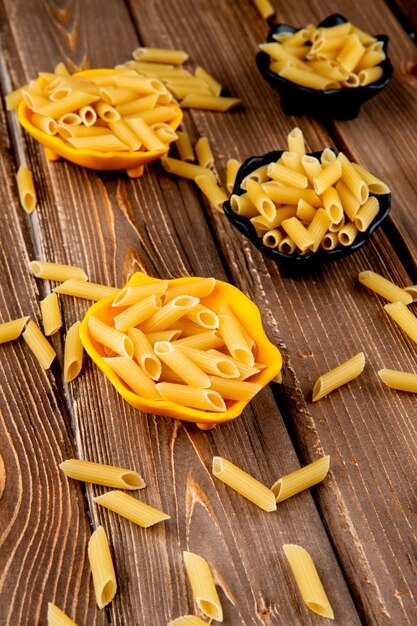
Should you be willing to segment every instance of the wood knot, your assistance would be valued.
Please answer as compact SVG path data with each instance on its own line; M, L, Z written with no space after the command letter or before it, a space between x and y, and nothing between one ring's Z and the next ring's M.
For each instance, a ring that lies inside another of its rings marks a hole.
M258 602L257 609L257 613L260 618L265 623L270 616L273 610L271 606L266 604L265 600L262 597Z

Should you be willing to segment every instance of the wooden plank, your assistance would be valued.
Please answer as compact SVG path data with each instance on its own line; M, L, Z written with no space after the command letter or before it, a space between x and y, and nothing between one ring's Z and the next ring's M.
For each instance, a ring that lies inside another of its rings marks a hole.
M398 459L410 459L411 438L401 434L410 432L410 416L415 413L415 400L405 394L394 394L381 387L375 373L381 366L415 368L414 348L384 316L377 298L358 289L354 282L359 270L370 267L403 284L410 280L384 234L374 235L368 248L350 258L323 268L311 275L292 279L282 276L272 262L265 262L249 243L229 227L222 216L211 213L214 227L235 282L262 306L268 321L268 329L283 348L286 357L285 378L280 400L301 459L305 462L311 460L318 449L329 452L335 463L335 480L322 489L318 500L330 534L352 590L363 621L367 624L412 623L414 614L412 587L414 575L409 556L412 549L410 499L412 487L408 465ZM243 97L246 112L238 111L228 116L199 112L191 113L195 136L207 134L221 165L230 156L241 158L282 147L293 121L280 115L275 97L264 84L254 79L254 68L250 61L265 28L253 9L220 2L212 12L205 11L203 2L184 3L180 32L177 25L178 18L174 8L153 6L145 14L130 4L145 45L181 47L189 52L193 63L201 64L214 74L231 94ZM309 399L316 376L361 350L365 351L370 365L356 388L352 386L313 406ZM319 150L331 140L316 122L297 118L297 124L305 131L310 149ZM395 515L387 505L387 491L396 499ZM402 230L403 214L398 209L396 223ZM207 59L207 51L216 48L216 54ZM395 144L397 134L389 142Z
M318 624L322 621L302 606L279 546L286 541L297 541L309 547L325 580L329 595L336 603L339 623L356 625L360 623L339 567L310 494L303 494L284 515L265 515L212 479L210 472L211 457L218 453L237 461L267 483L282 473L283 459L297 468L297 459L270 391L266 389L238 420L211 433L200 433L195 427L141 414L125 405L89 362L82 377L72 385L74 426L79 455L136 468L144 474L149 486L142 498L172 513L172 521L146 532L91 505L93 523L103 522L112 540L120 591L110 609L113 622L127 625L138 619L141 624L158 626L182 612L194 610L191 596L185 578L180 551L189 548L206 556L213 565L228 623L249 625L258 623L289 624L296 614L306 624ZM40 214L40 231L47 258L70 261L86 267L92 279L119 284L135 269L144 269L155 274L173 276L188 274L226 276L198 201L188 182L174 182L155 168L141 181L128 181L120 175L90 173L64 163L47 165L39 148L28 139L31 161L39 163L45 195ZM65 11L48 10L41 17L35 10L37 3L14 3L11 30L16 41L25 42L29 34L46 22L52 37L39 37L35 59L23 44L18 47L25 73L17 71L15 42L7 41L6 62L18 84L41 67L52 66L60 59L95 66L119 62L138 42L123 4L91 2L81 5L69 5ZM67 316L80 315L84 307L65 299ZM316 532L299 525L301 515L309 516ZM89 497L103 491L98 488L88 488ZM64 47L70 41L73 49Z

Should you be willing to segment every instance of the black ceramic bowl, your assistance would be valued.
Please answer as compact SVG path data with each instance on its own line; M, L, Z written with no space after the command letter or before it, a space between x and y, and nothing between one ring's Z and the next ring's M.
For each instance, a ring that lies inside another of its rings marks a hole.
M387 55L388 37L384 35L377 35L376 39L382 42L386 58L380 65L383 69L383 73L380 79L366 86L353 88L322 90L317 90L298 85L276 74L269 69L270 59L269 55L262 51L257 54L256 60L258 68L262 75L280 95L282 109L286 115L306 115L314 117L340 119L354 119L358 114L362 104L382 91L390 81L393 71L392 65ZM274 42L273 35L284 32L295 32L300 29L284 24L273 25L269 32L267 42ZM318 27L331 27L348 21L342 16L335 13L320 23Z
M378 214L365 232L359 233L351 246L341 246L329 251L320 248L317 252L304 255L290 255L268 247L263 244L249 218L237 215L232 209L229 200L224 203L223 208L228 219L237 229L250 239L255 246L264 254L278 262L284 270L295 271L302 271L310 269L324 261L329 261L345 257L353 253L363 246L371 235L387 217L390 210L390 194L376 195L380 209ZM244 178L253 171L263 166L276 161L281 157L283 151L273 151L261 156L254 156L246 160L238 170L232 194L241 195L246 193L240 186ZM317 158L321 157L322 152L316 152L309 155Z

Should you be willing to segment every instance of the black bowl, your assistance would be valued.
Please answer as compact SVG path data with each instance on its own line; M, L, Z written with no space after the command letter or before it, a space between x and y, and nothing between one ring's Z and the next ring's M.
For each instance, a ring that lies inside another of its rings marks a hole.
M286 115L306 115L314 117L333 119L352 119L357 117L362 104L382 91L390 81L394 69L387 55L388 37L384 35L377 35L376 40L383 42L383 49L386 55L385 60L379 65L383 68L383 73L380 79L366 86L341 89L317 90L298 85L276 74L269 69L270 59L269 55L262 51L257 54L256 60L258 68L262 75L280 95L282 109ZM267 42L274 42L273 35L283 32L295 32L300 29L284 24L278 24L271 28L268 35ZM318 27L329 27L341 24L347 21L342 15L334 14L320 23Z
M375 196L378 200L380 209L378 214L365 232L359 233L351 246L341 246L329 251L320 248L317 252L304 255L290 255L268 247L263 244L249 218L237 215L232 209L229 200L223 204L224 212L231 223L241 232L250 239L255 246L264 254L279 263L286 271L303 271L313 268L322 262L334 260L348 256L362 247L371 235L389 215L391 194L383 194ZM240 186L244 178L253 171L263 166L276 161L281 157L283 151L273 151L260 156L254 156L246 160L238 170L232 194L241 195L246 193ZM322 152L314 152L309 155L320 159Z

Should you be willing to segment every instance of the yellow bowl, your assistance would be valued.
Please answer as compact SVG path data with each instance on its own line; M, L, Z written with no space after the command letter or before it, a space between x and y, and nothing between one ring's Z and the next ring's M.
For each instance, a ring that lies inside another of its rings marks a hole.
M168 151L155 151L139 152L117 151L103 153L96 150L74 148L57 136L49 135L32 124L32 112L23 100L18 107L18 120L25 130L45 147L45 154L49 160L57 160L62 157L78 165L97 170L126 170L128 175L134 178L142 176L145 164L158 159ZM77 77L89 78L106 74L117 73L115 69L95 69L82 71L73 75ZM177 117L169 124L175 131L181 122L183 115L181 109L173 104L166 104L177 112ZM40 76L37 81L41 86L45 83Z
M115 315L121 311L111 306L114 296L110 296L93 305L87 312L80 326L80 335L84 348L93 360L104 373L127 402L142 411L197 423L202 428L206 429L238 417L249 401L238 401L226 400L227 411L219 413L215 413L186 407L170 401L163 401L148 400L132 392L106 363L103 359L105 355L103 347L91 337L88 328L88 318L93 316L106 323L112 325ZM226 302L232 306L241 323L254 339L258 350L256 359L267 366L252 378L250 382L255 382L263 386L267 385L280 371L282 364L282 360L280 352L268 339L264 331L258 307L237 288L227 283L217 280L213 292L208 296L201 299L202 303L216 312L220 310L221 305ZM160 281L143 273L139 272L133 275L126 286L136 286ZM190 283L199 280L198 276L169 280L169 285L176 286Z

